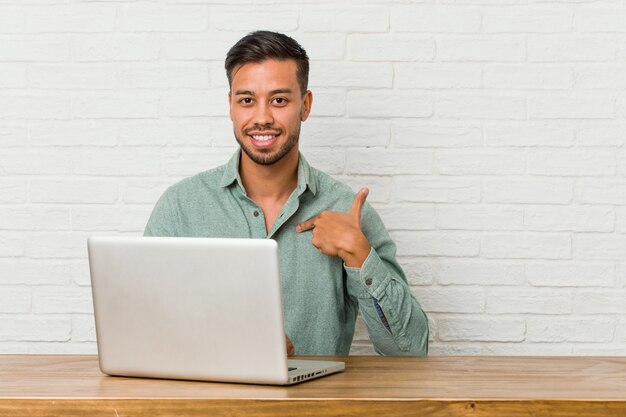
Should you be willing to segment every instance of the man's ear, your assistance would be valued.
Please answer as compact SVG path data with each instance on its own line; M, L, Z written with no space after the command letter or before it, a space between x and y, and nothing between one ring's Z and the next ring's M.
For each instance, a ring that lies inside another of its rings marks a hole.
M303 102L303 104L301 116L301 120L302 122L306 121L309 116L311 111L313 98L311 90L307 90L304 95Z
M229 114L231 120L233 119L232 114L232 91L229 91L228 94L228 96Z

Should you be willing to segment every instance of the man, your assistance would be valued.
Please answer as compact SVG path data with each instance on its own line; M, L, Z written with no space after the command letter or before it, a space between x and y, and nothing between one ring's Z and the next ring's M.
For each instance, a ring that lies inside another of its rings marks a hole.
M388 355L423 355L427 353L428 327L426 316L409 290L403 271L395 259L395 247L377 213L365 202L368 190L363 188L355 196L351 189L310 166L299 152L300 126L310 115L313 96L307 88L309 67L307 54L295 40L283 34L260 31L245 36L228 51L225 65L230 86L228 96L235 137L241 147L226 165L195 175L169 188L159 200L145 229L145 236L229 237L234 238L271 238L278 241L285 323L289 353L304 355L348 355L352 341L357 311L361 312L376 351Z

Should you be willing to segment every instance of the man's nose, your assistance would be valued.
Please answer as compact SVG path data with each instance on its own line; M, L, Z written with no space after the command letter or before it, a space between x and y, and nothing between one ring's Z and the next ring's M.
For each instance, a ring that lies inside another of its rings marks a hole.
M254 115L255 119L255 124L264 125L271 125L273 122L273 118L271 108L268 104L260 103L256 106L256 110Z

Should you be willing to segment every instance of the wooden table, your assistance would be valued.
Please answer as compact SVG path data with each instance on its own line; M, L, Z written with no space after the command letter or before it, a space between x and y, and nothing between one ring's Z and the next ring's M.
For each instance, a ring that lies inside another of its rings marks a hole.
M290 387L282 387L113 377L105 376L99 372L96 355L0 355L0 416L68 416L72 415L121 417L126 416L317 416L357 416L374 415L378 417L401 416L558 416L613 417L626 416L626 357L439 357L413 358L381 357L332 357L347 362L345 372Z

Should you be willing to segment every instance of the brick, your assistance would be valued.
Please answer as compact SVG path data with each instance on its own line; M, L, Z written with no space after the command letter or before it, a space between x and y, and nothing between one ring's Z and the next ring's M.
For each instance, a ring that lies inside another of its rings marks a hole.
M30 201L36 203L52 203L109 204L115 203L118 198L118 182L110 180L86 179L75 178L66 180L60 179L40 179L31 181L29 189Z
M626 258L626 237L621 235L574 234L572 239L573 241L573 253L575 259L586 260L609 260L620 261Z
M327 116L331 117L344 116L346 113L346 95L344 91L336 90L329 90L321 91L318 89L314 94L313 113L314 117L322 117Z
M3 64L0 67L0 88L13 89L21 89L26 88L27 84L26 70L26 66L23 64ZM0 27L2 25L0 21Z
M135 149L117 148L113 149L83 150L80 149L73 152L72 156L74 168L74 173L82 175L121 176L155 176L161 174L161 169L160 152Z
M626 174L626 151L625 153L622 149L618 154L617 152L618 171L622 176Z
M613 339L614 324L605 320L594 320L577 318L559 319L552 319L548 320L544 319L531 319L527 320L527 325L526 340L534 342L609 342Z
M551 289L517 289L514 291L508 290L498 290L488 291L486 305L486 311L491 314L567 314L572 312L572 296L571 291L562 289L557 290ZM575 302L574 306L579 306Z
M311 149L301 148L304 152L309 163L313 166L331 175L343 174L345 172L346 164L346 151L340 149L316 148Z
M565 37L559 36L532 36L527 39L528 60L536 62L560 62L609 61L614 60L617 50L617 46L614 40L603 38L576 36L569 36Z
M619 342L626 342L626 320L622 320L617 323L615 333L615 340Z
M392 31L403 32L450 33L477 33L481 31L481 14L479 10L472 8L466 8L455 6L452 7L444 6L418 5L420 6L392 6L390 20Z
M311 69L311 74L309 84L310 88L321 87L364 87L368 88L385 87L389 88L392 86L393 74L392 66L388 63L362 63L326 62L317 63L313 62Z
M64 61L68 59L70 55L70 40L68 36L51 36L21 35L0 35L0 44L3 46L0 49L0 61L35 61L39 62L52 61Z
M78 316L72 316L72 327L71 340L74 342L96 342L95 322L93 315L82 315Z
M80 119L85 118L155 118L159 116L159 97L153 94L140 94L103 93L99 94L88 94L77 96L73 101L73 116Z
M74 5L58 5L42 8L43 7L29 9L26 14L25 19L25 31L33 33L66 32L111 32L115 30L116 22L116 7L111 5L98 4L82 5L72 4Z
M482 128L475 126L423 125L418 122L410 121L393 121L392 130L393 144L397 147L406 147L410 148L421 147L436 147L449 148L476 147L482 145Z
M57 233L50 232L44 233L29 234L26 238L26 247L25 252L28 257L35 258L82 258L87 256L87 236L83 234L71 233Z
M571 32L572 28L573 12L565 10L561 7L557 8L545 8L525 7L521 8L507 7L494 9L486 9L483 13L483 31L486 33L560 33Z
M4 118L17 119L68 119L70 116L70 96L26 93L9 94L0 95L0 119Z
M616 231L620 233L626 233L626 207L616 207L615 210L615 231Z
M394 66L394 85L398 88L409 88L432 89L440 88L445 89L476 88L483 88L483 66L479 64L449 63L416 64L410 63L396 63Z
M118 144L119 129L118 122L94 121L72 121L70 122L60 121L43 122L31 123L28 130L30 142L31 146L51 147L68 146L83 146L112 147Z
M7 124L0 124L0 142L5 148L9 147L14 146L18 147L27 145L28 139L27 128L23 125L9 123Z
M435 211L434 206L430 205L407 204L379 207L377 210L388 230L431 230L435 229Z
M481 351L480 355L497 356L572 356L572 345L568 343L555 343L551 344L541 343L532 343L526 342L522 343L516 342L511 343L501 342L496 343L481 343Z
M607 89L613 91L617 89L626 89L626 74L624 65L608 65L604 64L598 65L590 65L586 64L575 69L575 79L576 81L574 87L578 89Z
M450 356L477 355L481 355L482 349L482 344L476 344L475 342L465 343L446 342L440 343L436 342L429 343L429 355L434 356ZM482 0L486 2L491 0Z
M66 208L52 207L22 206L18 206L4 207L0 206L0 229L7 230L66 230L70 228L70 221L69 212Z
M24 255L25 249L25 245L24 238L23 234L17 235L7 233L3 232L0 236L0 258L5 257L20 257Z
M266 30L286 32L298 29L298 12L294 11L263 8L257 6L253 8L242 9L241 7L235 8L213 7L210 11L210 25L211 29L236 31L249 31L258 30L260 24Z
M547 64L488 64L485 68L485 87L497 89L549 90L556 89L568 89L572 88L574 81L574 72L571 68Z
M27 184L25 180L20 180L4 179L0 177L0 203L22 203L26 201L27 189Z
M587 180L578 185L577 197L577 201L581 203L600 204L609 204L626 205L626 181L615 180L601 181L600 180L592 181Z
M8 150L0 153L0 174L9 175L62 175L71 173L71 159L68 154L57 150Z
M570 236L566 234L548 233L493 233L495 234L484 235L481 247L481 256L490 259L521 259L525 258L542 259L569 259L572 255L572 245Z
M316 62L328 60L332 61L343 60L346 55L346 35L338 33L327 34L323 33L298 33L297 38L298 41L307 52L307 54L312 61Z
M300 8L300 31L309 32L387 32L389 28L389 13L387 8L382 6L370 6L362 7L358 6L344 7L320 7L306 6Z
M516 151L480 150L469 149L471 150L439 150L435 152L435 167L437 173L447 175L522 175L525 171L526 159L524 154Z
M475 205L456 205L438 205L436 211L436 224L439 229L456 230L523 230L524 226L524 209L516 207L507 207Z
M369 188L369 193L367 199L369 203L388 203L391 199L392 181L390 177L370 176L333 176L338 180L348 185L355 192L364 187Z
M437 40L437 58L441 61L468 61L487 62L491 61L498 62L513 62L525 60L525 43L523 39L519 37L508 37L495 39L489 36L476 37L472 36L466 36L461 38L457 37L448 37Z
M577 313L582 314L615 314L624 315L626 312L626 290L618 290L610 288L603 290L579 290L574 295L574 303Z
M95 64L37 64L29 66L28 73L28 78L29 86L40 89L59 89L63 90L72 89L87 89L91 90L102 89L113 89L116 85L116 69L111 66L106 66Z
M31 292L30 288L6 286L2 286L0 289L0 298L2 302L0 305L0 313L29 313L31 309Z
M151 206L132 207L122 206L115 207L80 207L72 208L72 230L77 231L105 231L134 232L143 232L146 223L152 210Z
M558 96L530 97L528 101L528 116L532 119L611 119L615 117L615 99L608 97L596 97L585 95L583 96Z
M168 116L177 117L206 116L227 116L229 111L227 97L227 92L222 90L216 91L212 90L198 91L191 92L180 92L164 93L161 98L161 104L164 114Z
M237 33L218 32L209 34L169 34L163 37L162 46L162 56L168 60L219 60L221 68L225 68L223 62L229 49L239 40L241 34Z
M484 290L471 288L446 288L442 289L426 288L421 288L416 291L416 296L425 311L429 312L446 313L480 313L484 312L485 304L485 295ZM439 327L442 320L437 320Z
M553 204L568 204L572 201L573 195L573 185L572 181L550 180L511 180L507 179L499 180L487 180L483 182L483 197L485 202L492 203Z
M396 243L398 256L436 256L459 257L469 257L478 256L480 249L480 238L470 234L455 232L430 232L408 231L396 231L391 233L393 238Z
M190 64L162 65L134 65L119 70L118 74L119 86L125 89L139 88L145 89L186 88L195 88L199 89L208 88L209 84L209 72L207 64L188 63Z
M610 232L614 230L615 222L615 214L612 208L600 207L576 206L568 207L533 207L525 208L524 222L528 230L537 231L561 231L584 232Z
M209 121L211 128L211 143L212 147L219 148L219 147L224 148L224 147L233 149L233 153L239 146L235 138L233 130L233 124L229 117L220 117L218 118L210 118ZM305 123L301 125L301 143L306 143L307 131L313 123L311 120L315 120L317 123L318 117L314 118L311 118ZM342 122L346 119L335 119L331 119L336 122ZM317 100L315 96L314 100Z
M209 25L209 10L207 6L137 4L127 4L118 11L122 31L128 32L197 32L206 30Z
M124 203L143 204L155 204L158 199L168 187L173 184L171 180L138 179L129 179L122 184L121 191L121 199Z
M126 146L161 146L165 145L184 146L206 146L210 144L212 139L211 130L211 123L207 120L188 119L190 120L170 121L163 120L147 122L143 121L129 121L120 125L120 143Z
M417 261L399 261L406 276L409 286L429 286L433 284L435 279L435 270L433 265L431 262Z
M427 178L400 177L396 179L396 195L399 201L415 202L448 203L474 203L480 201L481 189L480 182L475 180L470 180L462 178L451 179Z
M351 117L390 118L398 117L417 118L427 118L433 116L434 104L434 100L428 96L405 92L395 91L352 91L348 93L348 113Z
M53 341L63 342L69 340L71 329L71 323L69 319L65 318L44 318L33 316L25 316L23 317L0 317L0 327L2 330L0 337L0 341L19 341L30 342Z
M561 123L549 122L542 122L538 123L526 121L522 122L493 125L488 125L484 127L486 145L494 147L527 147L539 146L562 147L569 147L573 145L574 139L574 128Z
M565 261L563 262L535 262L527 263L526 268L526 278L531 285L536 286L563 287L608 287L612 286L615 280L615 271L612 265L605 263L585 263Z
M81 342L75 343L71 341L61 343L59 342L50 342L44 343L40 342L31 344L28 350L28 354L47 354L70 355L96 355L98 352L96 343L90 342Z
M79 288L67 287L63 288L55 287L39 287L34 290L33 297L33 311L39 314L82 313L93 314L93 306L90 288Z
M73 56L76 61L81 62L85 61L89 62L96 61L143 61L156 60L159 56L160 46L159 37L149 34L126 34L113 33L105 35L95 34L80 35L73 37ZM167 43L165 40L164 47Z
M0 33L16 33L23 32L24 26L24 10L16 7L0 6Z
M431 39L417 39L413 36L369 34L364 35L357 34L348 36L347 50L348 59L352 61L433 61L435 54L435 42Z
M75 261L71 264L70 274L71 282L79 286L86 287L91 286L91 279L89 265L87 259L83 260Z
M519 96L481 95L450 95L443 96L437 100L435 113L437 117L445 119L525 119L526 117L526 98Z
M560 176L583 176L587 177L600 176L613 176L616 171L616 166L615 153L611 151L606 151L598 150L591 152L580 150L548 150L544 151L533 151L528 154L528 170L529 174Z
M465 261L445 260L437 264L436 269L437 282L441 285L505 285L518 286L524 284L524 265L520 263L515 263L492 261Z
M302 125L300 139L302 144L311 147L337 147L341 148L354 147L385 147L389 145L391 133L390 126L388 122L353 119L328 119L317 118L310 119ZM232 123L228 122L228 128L232 131ZM230 138L232 134L230 134L229 141L234 141Z
M587 7L579 10L575 18L575 27L579 32L598 33L605 33L609 32L618 33L626 33L626 11L623 7L601 8L595 8Z
M400 175L405 174L431 174L433 171L433 157L432 152L423 150L417 151L397 150L391 149L369 148L371 149L354 150L347 153L347 174L354 174Z
M211 169L226 163L232 155L231 150L217 149L211 149L207 151L189 150L179 150L167 151L164 156L164 170L167 175L184 176L194 175L200 172Z
M614 146L619 147L626 144L626 138L623 134L626 128L626 124L617 123L613 120L603 123L604 122L583 125L577 128L576 135L578 146L600 147L605 146Z
M581 343L577 343L572 349L572 355L581 356L621 356L626 348L626 344L612 344L608 346L606 345L599 345L596 343L590 346L586 346Z
M0 285L18 285L22 284L29 285L65 285L69 283L69 278L70 270L69 265L55 261L37 261L30 259L18 259L14 260L0 260Z
M494 341L503 342L507 341L516 342L524 341L525 325L523 320L516 319L502 320L498 320L486 318L451 318L438 320L439 330L439 339L443 341Z

